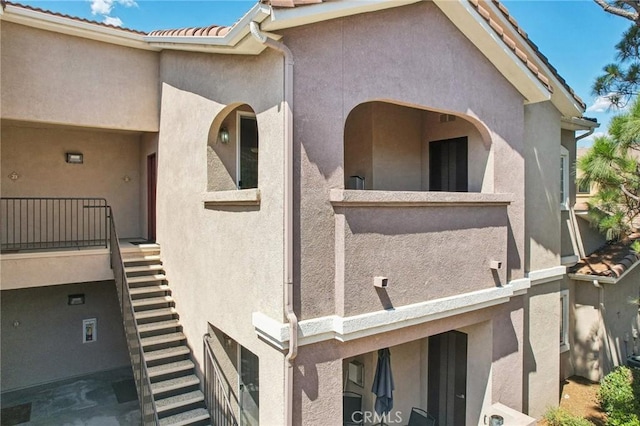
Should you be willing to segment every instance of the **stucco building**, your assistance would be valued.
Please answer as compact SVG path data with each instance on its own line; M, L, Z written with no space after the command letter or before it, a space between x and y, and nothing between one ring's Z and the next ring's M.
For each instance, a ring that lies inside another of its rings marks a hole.
M576 201L573 182L562 178L561 158L567 157L566 169L575 159L576 134L597 126L582 117L585 106L498 1L275 1L257 4L232 27L207 27L138 33L6 2L1 15L2 219L2 391L125 365L132 356L148 419L191 413L202 421L273 425L341 424L344 391L361 394L363 415L373 411L372 383L379 349L389 348L395 382L394 407L386 422L406 424L413 406L428 410L441 425L482 424L487 416L500 413L509 424L528 424L558 402L562 360L571 343L560 338L565 310L560 302L568 281L565 264L577 260L564 255L563 204ZM97 319L97 340L83 344L87 330L82 319ZM73 295L83 295L83 304L74 305Z

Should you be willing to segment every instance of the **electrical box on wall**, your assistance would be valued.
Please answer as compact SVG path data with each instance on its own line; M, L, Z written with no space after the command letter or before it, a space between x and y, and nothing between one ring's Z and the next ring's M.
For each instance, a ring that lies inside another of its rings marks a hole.
M83 343L93 342L97 340L97 321L96 317L91 319L83 319Z

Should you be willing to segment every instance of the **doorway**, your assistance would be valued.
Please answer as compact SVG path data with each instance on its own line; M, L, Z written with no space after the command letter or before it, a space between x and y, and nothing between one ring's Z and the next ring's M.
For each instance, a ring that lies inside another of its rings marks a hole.
M157 170L157 159L156 152L147 156L147 240L151 241L155 241L156 237L156 204Z
M429 144L429 191L465 192L468 192L468 141L466 136L458 138L431 142Z
M429 337L428 362L428 410L437 420L437 425L448 426L464 426L466 419L467 352L467 334L455 330Z

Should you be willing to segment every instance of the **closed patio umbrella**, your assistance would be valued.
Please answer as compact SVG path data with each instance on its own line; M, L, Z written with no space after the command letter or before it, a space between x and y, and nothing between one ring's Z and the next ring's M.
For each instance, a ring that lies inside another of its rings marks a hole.
M391 368L390 353L388 348L378 350L378 360L372 388L372 392L376 395L375 410L378 415L388 414L393 409L393 398L394 382Z

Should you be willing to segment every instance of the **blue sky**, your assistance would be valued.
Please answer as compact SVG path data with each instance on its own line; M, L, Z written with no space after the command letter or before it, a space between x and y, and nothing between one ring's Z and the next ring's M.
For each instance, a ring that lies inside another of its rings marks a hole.
M591 85L606 64L615 61L614 45L620 40L622 32L629 27L630 21L606 13L591 0L502 0L512 14L534 42L589 107L585 115L596 118L602 124L598 132L605 132L608 121L615 112L607 111L606 105L591 94ZM180 0L75 0L68 1L48 0L15 0L22 3L83 18L109 23L147 32L151 30L195 26L205 26L213 24L228 25L232 24L251 8L255 1L237 0L214 0L202 1ZM587 139L582 145L589 144Z

